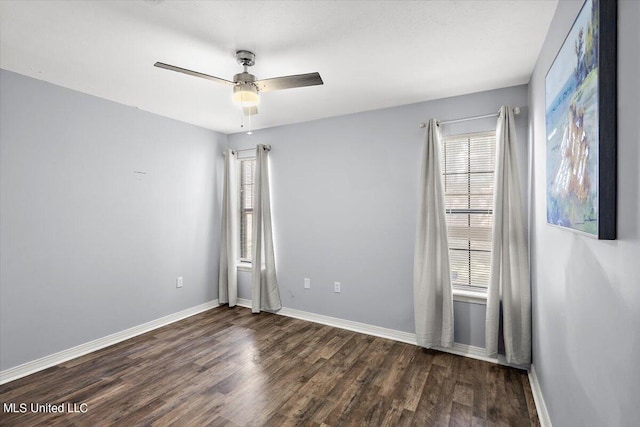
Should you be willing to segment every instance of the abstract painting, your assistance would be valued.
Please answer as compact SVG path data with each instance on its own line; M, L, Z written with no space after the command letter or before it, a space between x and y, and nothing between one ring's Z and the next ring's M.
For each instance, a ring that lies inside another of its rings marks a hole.
M545 104L546 138L546 181L547 223L603 239L615 239L616 189L616 13L615 2L605 2L606 8L597 0L586 0L546 76L545 84L546 96Z

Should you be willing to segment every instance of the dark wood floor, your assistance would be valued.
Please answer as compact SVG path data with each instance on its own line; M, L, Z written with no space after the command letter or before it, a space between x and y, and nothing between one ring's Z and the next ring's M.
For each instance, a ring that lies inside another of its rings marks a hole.
M0 386L1 403L24 403L77 404L76 409L87 409L85 413L0 413L0 424L4 426L60 425L97 426L117 425L240 426L343 426L347 425L402 426L539 425L526 372L317 324L266 313L252 315L248 309L220 307L21 379Z

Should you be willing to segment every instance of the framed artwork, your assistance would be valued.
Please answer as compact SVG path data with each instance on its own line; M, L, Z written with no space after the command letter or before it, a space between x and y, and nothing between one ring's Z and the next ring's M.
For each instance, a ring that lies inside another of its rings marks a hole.
M552 64L545 78L546 166L546 187L547 223L603 239L612 240L616 238L616 161L617 117L616 112L617 4L616 0L586 0Z

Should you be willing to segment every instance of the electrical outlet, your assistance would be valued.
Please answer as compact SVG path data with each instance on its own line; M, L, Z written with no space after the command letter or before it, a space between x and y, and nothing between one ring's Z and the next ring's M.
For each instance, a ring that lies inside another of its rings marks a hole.
M339 282L334 282L334 292L336 293L340 293L341 291L341 283Z
M311 287L310 283L310 279L308 278L304 278L304 288L306 289L310 289Z
M176 282L176 288L180 288L183 287L183 277L177 277Z

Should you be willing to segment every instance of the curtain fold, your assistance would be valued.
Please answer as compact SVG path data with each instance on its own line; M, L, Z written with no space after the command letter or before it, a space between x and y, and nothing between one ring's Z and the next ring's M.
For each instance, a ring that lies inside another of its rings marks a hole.
M258 313L262 310L276 311L282 308L276 274L270 202L268 160L268 151L264 145L260 144L257 147L253 195L252 276L252 313Z
M491 267L486 314L486 347L488 356L497 357L500 314L500 307L502 306L503 335L507 362L515 364L529 364L531 360L531 305L528 249L526 239L524 216L516 151L516 131L513 111L512 107L502 106L499 114L496 133L496 159Z
M439 160L440 156L440 133L436 119L430 119L427 125L421 173L420 191L414 263L414 313L417 345L429 348L436 346L452 348L454 327L452 292L450 276L449 254L444 196Z
M231 308L237 304L237 267L236 263L238 251L238 235L237 237L238 187L237 160L235 152L230 149L226 149L225 154L222 209L219 266L219 281L218 285L219 291L219 303L223 304L228 303Z

